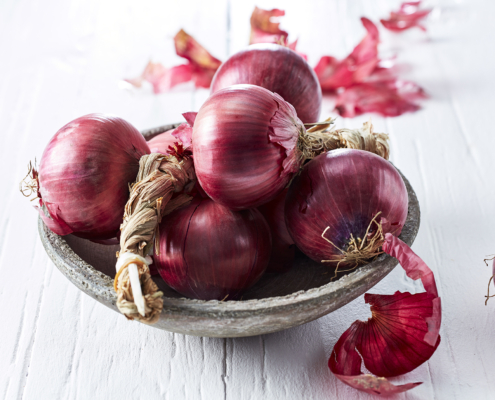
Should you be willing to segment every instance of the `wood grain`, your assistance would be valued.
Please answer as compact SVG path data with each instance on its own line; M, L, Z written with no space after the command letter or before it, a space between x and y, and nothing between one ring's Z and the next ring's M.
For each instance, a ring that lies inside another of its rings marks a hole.
M203 1L57 0L38 1L6 0L0 2L0 140L0 188L0 312L3 318L0 328L0 398L4 399L164 399L369 399L335 380L325 364L336 340L355 319L366 319L371 313L361 297L326 317L287 331L257 337L234 339L200 338L162 332L128 321L80 292L53 267L36 236L36 213L18 192L18 183L27 171L27 162L41 156L43 147L58 129L73 118L92 112L107 112L122 116L140 130L177 121L182 112L198 109L209 93L186 86L155 97L149 88L128 92L118 87L120 79L138 75L150 57L169 66L182 62L174 53L172 37L182 27L222 60L248 43L249 16L256 2L225 0ZM481 260L495 251L495 196L492 115L495 108L495 57L490 46L495 30L492 19L495 3L481 0L433 0L434 12L428 24L428 32L412 31L396 36L381 29L383 53L396 54L404 76L421 84L431 96L420 112L390 119L372 116L376 129L391 134L393 163L412 181L422 207L422 225L414 249L434 270L443 304L442 344L429 362L394 382L421 381L425 384L396 399L492 399L494 394L495 352L491 340L495 322L494 303L485 307L483 297L491 271ZM323 53L344 57L365 33L358 19L364 15L376 21L398 5L399 0L257 1L258 7L286 9L283 24L314 65ZM397 268L371 291L375 293L392 293L396 290L422 291L421 287L406 280L402 271ZM368 119L368 115L351 120L338 119L338 125L353 127ZM322 115L332 115L328 101Z

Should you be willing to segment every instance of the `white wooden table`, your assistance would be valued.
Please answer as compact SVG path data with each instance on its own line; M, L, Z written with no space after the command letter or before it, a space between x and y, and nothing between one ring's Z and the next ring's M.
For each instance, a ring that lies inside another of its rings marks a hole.
M114 113L142 129L180 120L180 113L198 109L208 95L208 90L194 90L191 85L154 97L149 89L129 93L118 86L120 78L137 76L150 58L170 66L183 62L175 55L172 37L181 27L198 39L211 53L222 60L248 43L250 16L256 2L245 0L118 1L96 0L1 0L0 5L0 247L0 399L361 399L370 398L340 383L327 369L327 360L335 342L354 320L371 316L362 297L326 317L300 327L265 336L236 339L210 339L172 334L129 321L80 292L57 270L46 255L37 234L37 214L17 190L29 160L38 159L51 136L68 121L91 112ZM413 248L435 272L443 306L442 343L429 362L394 382L424 381L424 385L395 398L404 399L495 399L495 300L485 308L483 299L491 269L483 265L484 256L495 253L495 137L493 122L495 107L494 2L489 0L437 1L429 4L436 6L426 34L416 29L397 36L381 29L383 52L395 52L404 68L403 76L420 83L431 96L421 111L396 118L372 117L377 130L391 134L393 162L405 173L417 192L422 209L422 226ZM365 34L358 17L366 16L376 21L398 5L398 1L376 0L260 1L256 4L265 9L277 7L287 10L283 24L314 65L323 53L344 57ZM416 290L399 267L371 291L390 295L396 290ZM338 125L359 126L369 115L352 120L338 119ZM330 115L328 103L323 114Z

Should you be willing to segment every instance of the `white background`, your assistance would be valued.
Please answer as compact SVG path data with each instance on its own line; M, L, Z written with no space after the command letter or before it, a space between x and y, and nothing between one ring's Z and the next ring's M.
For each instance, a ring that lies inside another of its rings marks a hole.
M140 91L125 91L118 85L121 78L138 76L150 58L170 66L183 62L174 52L172 37L181 27L194 36L216 57L223 60L246 45L249 37L249 18L255 3L250 1L219 0L143 1L121 0L0 0L0 399L54 399L369 399L338 381L327 368L327 359L336 341L356 318L365 319L371 314L362 297L335 312L309 324L271 335L238 339L199 338L169 333L131 322L80 292L57 270L46 255L37 234L37 213L18 192L18 183L27 171L27 162L39 157L52 135L68 121L91 112L114 113L142 129L181 120L180 113L198 109L209 94L207 90L196 90L187 85L156 97L148 87ZM426 34L416 29L397 36L380 28L383 54L396 54L403 76L421 84L430 95L421 111L396 118L372 117L376 128L391 135L392 160L408 178L417 192L422 210L422 225L413 248L435 272L443 306L442 343L431 360L394 383L421 381L425 383L397 399L495 399L495 299L485 307L484 296L491 269L483 264L484 257L495 252L495 134L493 125L495 110L494 1L484 0L430 2L435 7ZM280 7L287 11L282 25L315 65L321 55L346 56L365 34L358 17L366 16L377 22L399 3L385 0L258 1L261 8ZM396 290L415 289L399 267L371 291L390 295ZM368 114L354 120L337 119L338 126L356 127L369 118ZM333 115L327 102L322 116Z

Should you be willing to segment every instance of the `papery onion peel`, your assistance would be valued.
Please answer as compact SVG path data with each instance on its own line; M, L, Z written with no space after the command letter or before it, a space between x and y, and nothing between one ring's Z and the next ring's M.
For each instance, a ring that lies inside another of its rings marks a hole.
M410 279L421 279L426 292L415 294L397 292L393 295L365 294L365 302L371 305L372 316L367 322L356 321L340 338L334 347L328 363L330 370L343 382L359 390L372 394L381 394L385 395L403 392L422 383L418 382L395 386L385 378L394 377L412 371L431 357L440 343L439 331L441 322L441 302L439 298L433 273L423 261L400 239L388 233L383 244L383 251L397 259ZM362 363L374 375L363 374L361 370Z
M175 36L174 39L177 55L187 59L188 63L168 68L159 63L149 62L140 76L136 78L126 79L126 81L136 87L141 87L143 82L147 81L151 83L155 94L165 92L177 85L184 82L193 81L196 87L208 88L215 73L222 62L214 57L190 35L181 29Z
M341 87L349 87L355 83L364 81L369 76L370 76L377 66L379 61L378 54L379 33L377 27L368 18L360 18L363 25L367 31L366 35L362 40L345 59L339 61L333 57L329 56L323 56L315 68L315 71L323 91L334 91Z
M396 32L400 32L411 28L416 27L426 32L426 29L420 22L428 16L432 10L431 8L427 9L420 9L421 1L412 1L410 2L403 2L398 11L392 11L388 20L382 19L380 21L385 28Z

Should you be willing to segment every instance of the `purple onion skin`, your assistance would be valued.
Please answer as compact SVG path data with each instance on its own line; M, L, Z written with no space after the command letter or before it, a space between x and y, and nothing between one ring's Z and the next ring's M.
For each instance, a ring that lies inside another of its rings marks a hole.
M284 272L288 270L292 267L294 260L296 247L293 240L288 231L285 219L285 202L288 189L284 189L283 192L270 202L257 208L265 218L270 228L272 239L272 251L269 264L266 272Z
M160 153L165 155L169 155L169 146L173 146L175 142L179 141L171 133L175 130L173 129L162 133L156 136L147 142L151 152L154 153Z
M251 84L260 86L278 94L286 101L293 105L297 112L298 117L305 123L317 122L321 111L322 95L320 84L314 71L301 56L289 48L276 44L263 43L252 45L232 56L220 66L213 79L211 87L212 94L221 89L236 84Z
M332 256L341 254L337 249L321 237L325 228L330 227L325 236L338 247L345 250L351 235L355 237L363 238L374 216L381 211L378 221L383 217L392 223L397 223L402 227L406 220L408 209L408 197L405 185L400 175L391 163L376 155L366 151L350 149L338 149L320 155L306 164L300 175L294 179L289 189L285 206L285 216L288 229L298 248L315 261L329 260Z
M100 114L90 114L74 120L63 127L53 136L42 155L39 172L40 193L44 204L70 227L74 235L87 239L102 240L115 238L123 218L124 208L129 196L129 184L135 181L139 168L139 160L142 155L150 153L147 143L138 130L121 118Z
M210 198L234 210L253 208L268 202L280 193L287 185L299 166L296 162L295 149L301 124L291 105L287 103L279 96L258 86L250 85L236 85L221 90L211 95L201 108L195 120L192 140L196 174L201 185ZM279 137L286 141L281 144L276 141Z
M223 299L228 295L228 300L237 298L243 291L251 286L262 276L268 264L271 248L271 238L269 228L264 218L256 209L233 211L209 199L195 198L191 204L176 211L164 218L160 226L160 254L154 256L155 265L164 281L171 287L183 295L202 300Z

